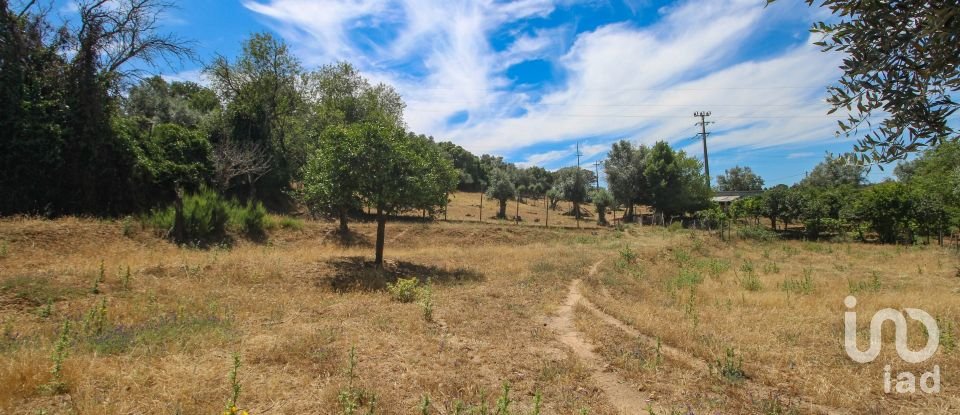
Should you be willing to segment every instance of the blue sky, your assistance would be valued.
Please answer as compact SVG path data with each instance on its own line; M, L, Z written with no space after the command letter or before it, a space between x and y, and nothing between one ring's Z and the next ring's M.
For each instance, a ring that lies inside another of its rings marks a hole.
M700 158L702 153L694 111L710 111L710 166L713 177L735 164L750 166L771 184L796 182L829 152L851 151L853 140L833 136L840 114L826 116L825 87L839 78L840 55L824 53L811 44L810 24L830 17L827 12L796 1L779 1L766 8L764 0L655 1L651 0L519 0L515 1L405 0L250 0L238 1L192 0L161 18L166 28L192 40L203 62L218 54L235 57L248 33L267 30L285 39L308 69L343 59L356 64L370 79L394 85L407 101L406 122L411 130L458 143L473 152L497 154L522 165L536 164L552 169L575 164L574 149L579 141L585 166L603 158L611 143L623 139L649 144L661 139ZM202 81L200 62L165 70L166 77ZM869 178L876 182L891 173L874 168Z

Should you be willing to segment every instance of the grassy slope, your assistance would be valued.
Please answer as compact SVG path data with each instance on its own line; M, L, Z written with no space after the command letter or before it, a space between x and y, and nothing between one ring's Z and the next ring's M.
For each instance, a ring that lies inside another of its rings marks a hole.
M265 245L241 241L230 250L196 250L176 248L143 230L124 237L122 223L64 218L57 221L5 220L0 223L0 295L0 413L32 413L217 413L231 394L227 377L233 351L242 354L240 406L254 413L339 413L337 395L350 383L345 373L348 350L355 345L358 357L356 386L377 395L381 413L412 413L425 392L449 413L455 400L477 403L484 396L491 407L502 382L510 381L517 408L530 408L535 390L543 393L544 413L614 413L602 394L591 384L588 374L543 323L565 296L569 282L601 258L600 272L581 286L588 298L625 322L705 360L713 360L728 347L738 350L751 381L774 387L785 396L807 395L821 403L863 411L881 397L880 364L859 366L846 359L839 344L844 295L864 281L859 310L904 306L920 307L958 326L958 257L935 249L793 242L721 244L702 233L631 227L627 232L549 229L511 225L388 223L387 264L400 275L430 276L434 282L435 321L424 321L420 305L395 303L367 273L354 271L344 258L372 256L373 225L356 223L353 245L344 247L331 236L334 225L308 221L302 230L275 231ZM759 399L717 377L692 372L669 360L651 369L652 350L631 344L577 308L578 326L627 381L656 392L664 405L701 410L760 411ZM960 351L940 351L933 362L941 366L945 392L936 397L886 397L887 408L954 414L959 406L952 388L960 374ZM74 320L74 332L63 372L69 394L53 396L39 392L50 379L51 354L62 320ZM84 327L85 315L106 299L106 326L100 334ZM784 292L777 284L802 278L811 268L812 293ZM751 292L739 284L748 260L763 288ZM702 283L677 287L680 268L703 275ZM618 266L619 252L626 246L639 255L636 265ZM96 295L91 291L102 261L106 273ZM896 361L891 343L879 361ZM53 298L50 317L41 317L47 298ZM871 274L878 271L880 286L875 292ZM123 282L127 266L132 270L128 288ZM862 311L861 328L870 315Z

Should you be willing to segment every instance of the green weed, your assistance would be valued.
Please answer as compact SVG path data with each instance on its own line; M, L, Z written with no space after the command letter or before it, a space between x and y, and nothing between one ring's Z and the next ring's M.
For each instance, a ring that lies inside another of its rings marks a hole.
M788 279L783 281L780 286L781 290L787 292L806 295L813 293L814 287L812 276L806 273L803 278L794 280Z
M878 272L873 270L869 279L861 281L848 281L848 286L850 294L856 294L862 292L879 292L882 288L882 283Z
M762 290L762 283L758 276L752 272L744 273L744 276L740 278L740 283L743 288L747 290L752 292L756 292Z
M54 347L51 357L53 364L51 371L52 378L48 383L42 386L43 391L55 395L61 394L66 392L68 388L62 377L63 364L69 353L68 348L70 344L70 320L65 320L61 328L57 342Z
M738 382L746 379L746 375L742 367L742 356L737 356L732 348L727 348L724 356L723 356L715 361L715 369L720 376L730 382Z
M410 278L400 278L394 283L388 283L387 288L394 300L403 303L410 303L417 299L419 281L415 276Z
M426 283L420 291L420 296L421 298L420 303L422 310L423 314L423 318L428 322L433 322L433 294L432 285L429 278Z
M105 261L101 260L98 272L95 278L90 291L93 294L100 294L100 286L105 280L105 271L104 262Z
M940 344L947 352L951 352L957 349L957 336L955 332L954 324L949 320L937 318L937 321L940 332Z

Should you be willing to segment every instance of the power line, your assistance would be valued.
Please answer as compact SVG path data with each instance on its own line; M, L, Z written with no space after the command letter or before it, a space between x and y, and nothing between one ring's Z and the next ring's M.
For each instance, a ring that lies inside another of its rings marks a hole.
M584 114L562 113L556 113L552 114L537 114L536 117L559 117L582 118L643 118L654 119L685 118L685 116L669 115L663 115L617 114ZM819 115L813 114L781 114L779 115L760 115L738 116L733 115L719 116L715 119L777 119L800 118L839 119L845 119L846 115L829 115L823 114ZM414 109L408 108L404 112L421 113L454 113L460 111L442 110Z

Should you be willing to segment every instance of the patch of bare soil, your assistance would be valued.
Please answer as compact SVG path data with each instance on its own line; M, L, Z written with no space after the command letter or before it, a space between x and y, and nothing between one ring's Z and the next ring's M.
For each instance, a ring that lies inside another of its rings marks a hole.
M580 280L576 279L571 283L568 296L558 310L557 315L549 320L548 325L559 334L561 341L570 348L573 352L592 372L592 378L597 386L607 395L609 401L620 413L629 414L635 414L647 410L662 412L663 408L653 402L649 394L639 391L621 378L615 373L605 370L606 366L598 355L594 352L594 348L575 327L573 317L573 308L584 299L578 288ZM599 261L590 268L591 275L595 274Z

